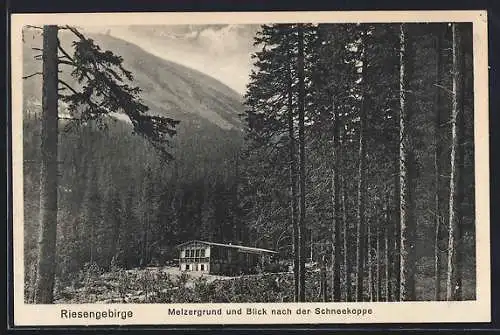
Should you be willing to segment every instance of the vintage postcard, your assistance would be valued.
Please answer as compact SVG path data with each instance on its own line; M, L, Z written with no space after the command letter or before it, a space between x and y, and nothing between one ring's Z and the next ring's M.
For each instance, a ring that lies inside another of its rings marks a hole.
M87 325L315 324L473 322L490 322L490 282L487 18L485 11L356 11L342 12L13 14L11 23L13 192L14 322L17 326Z

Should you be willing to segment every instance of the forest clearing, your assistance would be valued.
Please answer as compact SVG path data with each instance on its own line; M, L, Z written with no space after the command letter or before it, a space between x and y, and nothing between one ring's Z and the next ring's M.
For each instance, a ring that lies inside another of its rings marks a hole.
M218 303L245 302L293 302L293 272L267 273L252 275L228 276L221 276L191 272L184 272L173 266L151 267L141 269L137 268L128 270L118 269L108 272L103 272L99 269L87 267L71 285L59 289L54 301L68 304L93 303ZM416 293L418 301L432 301L434 288L433 269L425 266L431 260L422 260L419 266L419 275ZM318 268L316 271L307 271L307 278L306 295L309 302L322 302L321 289L321 274ZM464 300L474 300L475 294L473 277L465 275L464 280ZM375 301L387 301L382 290L375 294ZM331 272L327 272L326 277L331 276Z

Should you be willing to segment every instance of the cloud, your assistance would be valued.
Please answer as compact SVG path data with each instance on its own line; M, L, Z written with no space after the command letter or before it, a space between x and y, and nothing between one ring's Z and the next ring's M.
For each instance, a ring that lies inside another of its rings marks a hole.
M144 26L111 26L96 28L84 29L90 32L108 34L135 44L154 55L194 69L209 75L222 82L241 94L244 93L252 66L251 55L254 51L253 42L253 37L259 26L254 25L184 25Z

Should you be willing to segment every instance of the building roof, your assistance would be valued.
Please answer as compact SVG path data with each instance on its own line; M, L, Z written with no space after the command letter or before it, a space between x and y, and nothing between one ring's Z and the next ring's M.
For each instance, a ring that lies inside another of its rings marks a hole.
M278 252L272 250L260 248L251 247L238 245L230 244L224 244L212 242L197 240L192 240L180 244L176 247L180 247L184 245L196 242L208 245L221 246L219 247L233 248L237 249L241 251L251 252L258 253L272 253L274 254Z

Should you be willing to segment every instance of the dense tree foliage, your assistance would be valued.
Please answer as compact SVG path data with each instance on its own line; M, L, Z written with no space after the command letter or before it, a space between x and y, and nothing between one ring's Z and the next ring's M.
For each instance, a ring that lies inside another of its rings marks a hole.
M454 56L451 24L357 24L309 26L305 37L306 127L305 144L300 141L297 130L299 123L298 44L300 40L297 25L278 25L264 26L256 41L263 49L256 54L255 69L252 75L246 98L248 127L246 149L249 153L245 165L249 167L251 181L260 180L263 168L266 172L261 187L268 189L259 193L269 198L259 204L249 225L266 213L269 226L262 227L261 234L272 232L280 237L276 242L283 253L301 256L301 242L293 239L296 230L297 203L302 198L293 187L299 181L286 175L297 176L298 146L304 144L306 156L306 207L307 247L311 262L327 262L329 300L417 300L423 287L430 290L435 280L437 299L446 298L440 293L445 284L439 275L447 260L453 257L453 277L468 276L467 282L474 286L474 278L460 270L466 262L470 267L474 263L473 152L472 57L470 25L459 25L464 37L458 42L462 54ZM462 130L459 147L465 151L463 160L450 167L450 148L452 141L453 69L457 60L465 62L462 68L466 91L461 91L467 98L455 103L468 121L459 123L455 129ZM456 212L460 243L446 246L449 235L440 222L446 222L450 206L461 209ZM455 173L468 181L450 190L450 176ZM451 206L450 195L458 192L465 197ZM425 246L433 244L436 249L435 255ZM291 125L287 122L287 115L293 118ZM462 295L455 295L453 299L464 299Z

